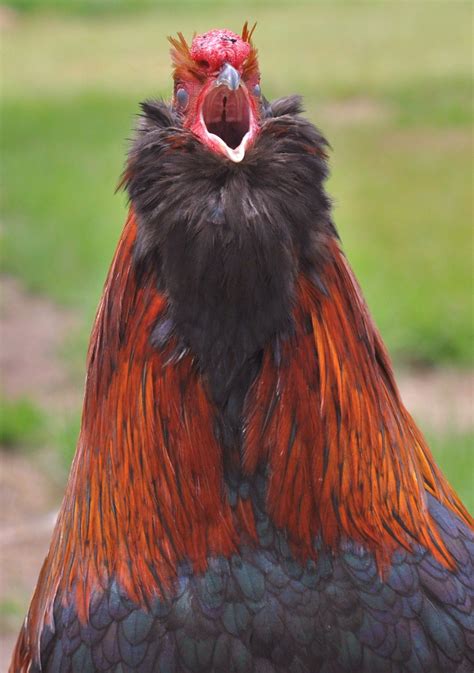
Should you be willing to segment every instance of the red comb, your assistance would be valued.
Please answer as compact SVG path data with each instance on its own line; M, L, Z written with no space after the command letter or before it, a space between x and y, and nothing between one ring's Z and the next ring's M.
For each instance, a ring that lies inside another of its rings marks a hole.
M248 57L251 50L251 45L241 37L231 31L224 29L216 29L205 33L198 35L193 39L190 50L190 54L193 60L197 62L207 62L212 69L216 69L226 62L237 68L241 66Z

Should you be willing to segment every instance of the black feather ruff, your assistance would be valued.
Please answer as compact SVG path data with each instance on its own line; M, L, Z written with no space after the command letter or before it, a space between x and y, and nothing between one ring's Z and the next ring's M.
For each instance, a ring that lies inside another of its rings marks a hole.
M129 157L127 188L139 224L135 256L137 271L154 267L169 304L166 333L172 323L183 344L191 349L209 383L214 400L228 420L224 433L230 442L237 427L245 394L257 371L263 347L277 336L290 333L295 278L302 269L317 275L325 254L324 240L335 233L330 217L330 202L322 186L328 174L326 159L327 142L316 128L301 116L301 99L295 96L278 100L266 108L259 135L241 163L235 163L205 147L195 135L183 127L181 117L163 102L142 103L143 113ZM158 347L162 340L163 326L157 325L154 339Z

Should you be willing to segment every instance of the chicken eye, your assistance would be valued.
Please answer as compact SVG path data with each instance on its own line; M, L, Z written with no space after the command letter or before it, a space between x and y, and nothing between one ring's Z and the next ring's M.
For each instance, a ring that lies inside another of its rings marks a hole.
M256 84L253 89L253 92L254 96L259 97L261 96L261 88L259 84Z
M181 88L177 90L176 95L176 99L178 104L181 108L185 109L188 103L189 99L189 95L187 91L183 88Z

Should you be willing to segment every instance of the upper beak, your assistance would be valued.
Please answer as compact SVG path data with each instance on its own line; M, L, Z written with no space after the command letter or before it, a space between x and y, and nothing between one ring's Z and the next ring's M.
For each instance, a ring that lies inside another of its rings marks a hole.
M216 86L224 85L228 87L231 91L236 91L240 85L241 78L239 73L233 66L226 62L222 67L216 80Z

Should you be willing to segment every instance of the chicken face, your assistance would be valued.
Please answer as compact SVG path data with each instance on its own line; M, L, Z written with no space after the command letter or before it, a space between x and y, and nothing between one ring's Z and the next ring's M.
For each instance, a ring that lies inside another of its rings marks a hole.
M175 109L183 115L183 125L191 130L211 151L222 154L232 161L239 163L259 132L261 99L256 51L250 43L251 34L245 26L241 37L227 30L216 30L194 37L190 49L181 34L179 40L171 39L174 48L172 54L175 67L174 76L175 81L173 103Z

